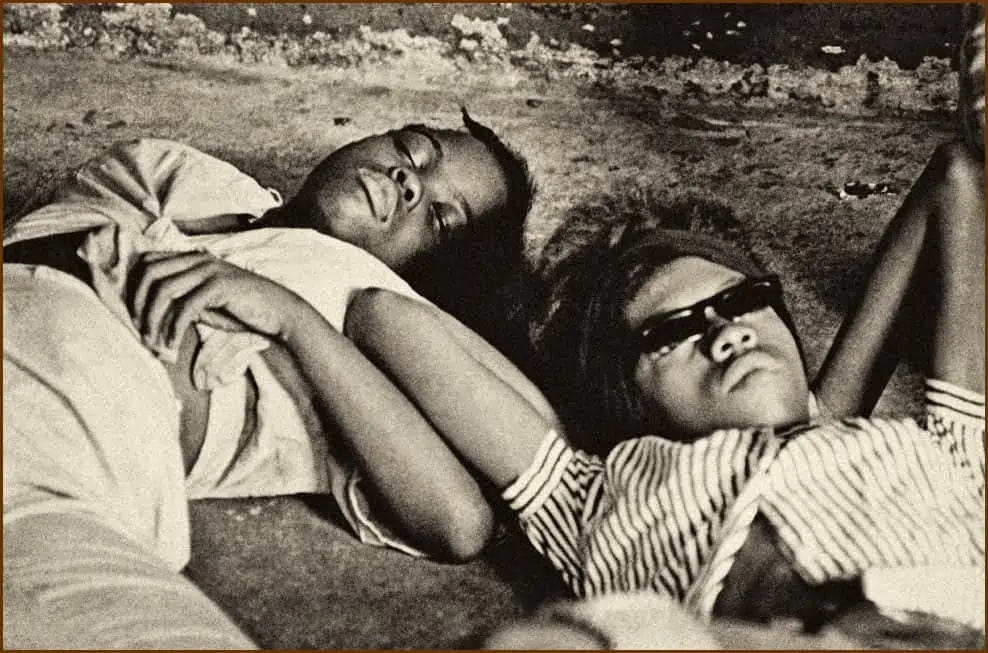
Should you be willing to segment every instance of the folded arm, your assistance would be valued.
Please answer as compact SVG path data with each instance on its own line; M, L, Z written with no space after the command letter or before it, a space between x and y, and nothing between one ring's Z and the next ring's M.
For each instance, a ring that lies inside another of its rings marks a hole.
M381 504L377 506L394 519L396 530L414 546L439 558L462 560L478 555L493 532L493 513L475 480L412 402L348 340L302 298L276 283L201 252L163 256L148 255L138 272L140 280L132 298L132 313L146 340L170 342L198 320L219 328L249 329L277 340L290 351L314 393L317 406L324 417L336 424Z
M476 470L499 488L504 488L529 466L548 430L557 426L556 417L542 393L498 352L448 315L435 308L385 290L365 290L352 301L347 318L347 332L357 344L419 407L446 441Z

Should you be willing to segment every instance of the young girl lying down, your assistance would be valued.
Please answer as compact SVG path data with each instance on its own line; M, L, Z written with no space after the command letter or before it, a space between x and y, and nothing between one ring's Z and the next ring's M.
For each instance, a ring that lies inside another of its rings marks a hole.
M133 512L125 534L143 533L159 555L182 566L188 557L187 499L330 493L363 542L454 560L477 554L491 533L492 518L475 480L464 470L435 479L425 477L434 461L453 456L408 401L391 394L387 413L375 401L348 400L337 414L336 404L373 386L381 376L339 333L350 294L358 288L380 286L419 298L396 270L441 268L462 283L492 284L495 270L513 268L514 233L520 257L523 209L532 193L524 162L464 112L465 131L410 127L371 136L334 151L310 173L300 192L287 201L232 165L186 145L156 138L118 144L71 175L52 202L18 220L4 232L5 287L4 310L9 319L5 340L5 451L15 470L5 482L5 524L38 511L37 506L69 510L77 496L87 496L91 512L119 522L122 513ZM311 386L301 360L281 341L199 322L179 344L142 340L127 305L139 282L134 271L152 257L203 261L205 252L290 288L337 331L338 341L324 344L326 361L314 360L328 385ZM152 492L152 474L133 473L134 436L160 431L170 453L159 456L153 474L168 472L167 491ZM57 419L39 420L44 408L19 409L54 387L86 433L77 439L50 432ZM379 460L362 433L373 429L378 437L392 429L402 437ZM167 371L153 407L141 406L128 385L150 386ZM473 246L489 255L464 267L454 262ZM161 494L154 508L139 507L135 497ZM55 333L62 323L79 325L69 338ZM171 474L172 450L180 446L179 473ZM492 234L503 243L497 252L483 246ZM111 498L104 478L120 489ZM113 456L94 453L120 446ZM94 469L84 470L83 459L94 460ZM7 363L15 358L27 374ZM131 426L122 416L141 417ZM99 355L98 342L112 349Z
M737 250L710 237L634 224L602 235L591 250L555 272L559 306L542 337L541 361L590 419L590 429L561 433L558 425L459 343L430 309L385 292L365 292L351 306L347 325L351 336L417 403L461 456L499 487L534 547L550 560L577 596L644 590L671 596L702 614L761 619L794 615L812 630L867 599L885 608L926 612L984 628L984 111L966 113L964 142L938 148L881 239L867 286L839 332L819 374L810 382L778 280ZM926 354L925 414L922 419L868 417L898 360L906 352ZM660 223L675 222L662 213L704 210L688 203L655 207ZM983 72L983 6L979 40Z
M750 617L797 616L814 627L867 598L887 607L920 610L983 625L984 515L984 253L983 167L965 147L939 149L887 233L864 298L843 327L811 392L798 342L783 302L780 283L743 255L710 237L659 229L629 229L614 240L602 239L583 293L570 312L577 345L554 371L568 370L587 393L577 398L608 416L591 437L571 443L546 416L456 342L430 309L383 291L365 293L350 305L350 335L418 404L462 457L498 486L534 546L553 563L577 596L645 589L672 596L704 614ZM920 328L907 309L917 306L929 317L925 419L867 418L906 331Z

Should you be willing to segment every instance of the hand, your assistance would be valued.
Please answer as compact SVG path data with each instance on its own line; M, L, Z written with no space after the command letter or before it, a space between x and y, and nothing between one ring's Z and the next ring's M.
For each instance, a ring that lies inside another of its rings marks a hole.
M192 322L202 322L225 330L248 330L283 340L287 328L295 324L300 311L313 310L303 299L278 283L224 261L207 252L196 251L180 253L150 253L143 256L134 271L135 286L131 299L131 314L146 343L172 347L177 345Z

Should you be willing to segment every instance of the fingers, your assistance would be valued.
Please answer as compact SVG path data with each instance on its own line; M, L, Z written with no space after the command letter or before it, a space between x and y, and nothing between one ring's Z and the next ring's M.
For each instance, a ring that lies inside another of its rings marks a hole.
M145 255L135 273L139 279L132 298L132 317L146 342L170 345L195 320L195 310L203 310L209 297L215 297L215 291L210 294L195 293L196 289L213 284L221 268L220 261L208 253L197 252ZM176 308L185 316L182 324L176 324ZM199 297L193 306L185 307L187 300L193 296Z
M132 274L136 282L131 301L132 316L147 345L166 345L179 341L193 322L199 321L219 328L251 331L272 338L282 337L306 316L318 315L317 311L302 298L284 286L254 272L247 270L203 252L187 252L162 256L144 256Z
M132 316L139 327L146 323L146 313L148 299L152 292L157 292L157 286L162 280L204 263L210 258L201 252L167 253L154 252L143 255L132 273L138 280L131 297Z
M242 326L212 309L222 308L224 300L223 278L212 276L194 287L177 301L171 301L157 332L170 345L177 344L188 328L197 320L222 328L228 328L232 325Z

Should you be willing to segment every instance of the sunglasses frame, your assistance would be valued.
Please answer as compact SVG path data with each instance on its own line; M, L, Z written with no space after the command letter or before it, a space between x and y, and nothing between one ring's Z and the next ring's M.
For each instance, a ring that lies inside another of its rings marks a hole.
M717 315L723 319L733 321L745 315L767 308L777 308L781 303L783 298L781 283L777 275L770 274L758 277L749 277L705 299L688 306L649 317L635 332L636 340L640 353L645 354L657 353L661 356L668 354L680 344L702 337L709 331L710 321L706 316L706 308L712 308ZM657 334L652 333L657 329L680 320L685 321L695 321L689 336L672 339L667 336L664 341L656 345ZM738 311L731 309L729 302L733 300L737 302L739 290L742 298L758 292L766 301L755 304L742 304L746 310Z

